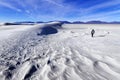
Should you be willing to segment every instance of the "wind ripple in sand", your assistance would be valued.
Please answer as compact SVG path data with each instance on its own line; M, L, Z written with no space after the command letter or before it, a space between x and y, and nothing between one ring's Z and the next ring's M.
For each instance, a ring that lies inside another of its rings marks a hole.
M68 26L64 28L61 28L65 26L58 25L56 26L60 26L59 29L53 24L46 24L47 28L42 28L38 25L24 30L26 31L19 32L19 34L14 35L10 37L9 36L9 40L1 41L0 44L0 51L1 49L0 56L0 80L120 80L120 65L118 60L117 62L116 56L115 58L113 53L111 57L109 56L106 52L110 50L109 48L101 48L104 47L108 47L112 45L106 45L107 41L104 44L104 40L108 40L106 36L106 38L91 38L88 32L89 28L85 28L84 26L84 29L78 27L77 29L71 28L67 29ZM45 32L49 30L48 29L54 30L52 32L48 33ZM86 34L82 35L82 34L86 32L87 32L87 35ZM41 27L45 27L45 24L44 26ZM112 39L111 37L108 38Z

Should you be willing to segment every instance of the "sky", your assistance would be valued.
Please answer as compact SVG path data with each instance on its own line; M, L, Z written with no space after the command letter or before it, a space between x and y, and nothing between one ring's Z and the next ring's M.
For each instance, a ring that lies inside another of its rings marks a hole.
M120 0L0 0L0 22L8 22L25 21L54 21L58 20L63 21L85 21L98 20L110 22L113 21L120 21Z

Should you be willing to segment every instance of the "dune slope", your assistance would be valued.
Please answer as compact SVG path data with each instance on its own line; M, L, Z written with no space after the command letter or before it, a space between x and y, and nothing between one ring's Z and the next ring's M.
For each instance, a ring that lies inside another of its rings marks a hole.
M120 35L120 25L111 25L109 24L105 25L91 24L93 25L87 24L81 25L75 24L64 24L53 22L55 23L50 23L35 25L24 25L8 26L4 26L0 27L0 35L1 33L0 40L0 80L120 80L120 48L120 41L119 43L120 38L119 33ZM93 38L92 38L90 34L90 30L92 29L94 28L96 32Z

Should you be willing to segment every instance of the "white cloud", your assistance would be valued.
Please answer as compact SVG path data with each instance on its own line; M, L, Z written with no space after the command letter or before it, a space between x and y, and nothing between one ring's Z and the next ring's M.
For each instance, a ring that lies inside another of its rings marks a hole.
M100 3L96 5L92 5L91 7L79 10L81 11L81 12L79 16L80 16L80 20L86 20L84 21L89 20L102 20L106 18L108 18L116 14L119 14L120 13L120 9L114 10L110 9L112 10L105 12L107 11L105 11L94 13L95 10L98 10L111 7L112 6L119 5L120 4L120 0L109 0L108 2Z
M112 6L120 4L120 1L118 0L110 0L110 1L103 3L95 5L83 10L83 11L87 12L91 12L95 10L103 8Z
M63 5L53 0L43 0L49 2L50 3L60 7L65 7Z
M6 7L10 9L14 10L18 12L21 12L22 10L11 5L11 4L4 2L0 1L0 6Z
M99 13L95 14L88 15L86 16L82 16L81 19L84 20L95 20L99 19L100 20L101 19L108 18L116 14L120 14L120 10L116 10L114 11L110 11L106 13L106 12Z
M29 14L31 12L29 10L25 10L25 12Z

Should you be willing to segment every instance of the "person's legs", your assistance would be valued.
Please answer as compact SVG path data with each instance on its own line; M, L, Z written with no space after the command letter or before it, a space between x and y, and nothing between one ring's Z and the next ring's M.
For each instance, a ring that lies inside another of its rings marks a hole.
M92 38L93 37L93 33L91 33Z
M91 33L92 38L94 34L95 33Z

